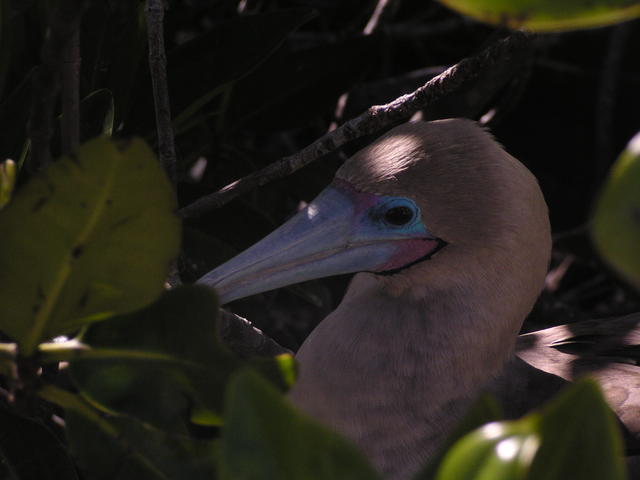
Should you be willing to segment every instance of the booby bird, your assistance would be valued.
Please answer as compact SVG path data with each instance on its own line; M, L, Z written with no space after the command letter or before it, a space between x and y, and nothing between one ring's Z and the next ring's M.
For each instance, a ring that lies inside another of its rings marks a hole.
M410 478L433 456L482 390L491 389L513 370L516 340L523 321L532 308L544 284L551 251L551 235L546 204L535 177L475 122L461 118L422 123L408 123L395 128L345 162L337 172L334 181L294 217L254 246L202 277L198 282L215 287L222 303L301 281L345 273L356 273L339 307L316 327L298 351L299 378L289 395L291 400L303 411L353 440L387 479L398 480Z

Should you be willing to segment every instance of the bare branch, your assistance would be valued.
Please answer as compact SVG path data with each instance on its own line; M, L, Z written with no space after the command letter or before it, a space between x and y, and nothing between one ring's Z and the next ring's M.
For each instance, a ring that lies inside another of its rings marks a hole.
M168 84L166 70L166 60L163 25L164 15L164 7L163 0L147 0L146 11L149 51L149 63L152 81L154 98L158 141L158 148L160 160L172 182L175 186L176 178L176 154L171 116Z
M63 58L62 73L62 84L61 88L62 98L61 137L62 153L68 155L76 151L79 145L80 113L79 90L80 66L81 62L80 53L80 16L75 19L72 35L66 43L62 54Z
M284 158L226 186L217 192L206 196L183 208L179 212L183 218L192 218L223 205L240 195L272 181L286 176L357 138L373 134L409 118L419 110L427 108L436 101L455 91L466 81L479 75L479 73L511 58L528 44L529 36L518 31L506 38L498 41L478 54L464 59L435 77L413 92L402 96L387 104L370 107L367 111L343 124L335 130L325 135L295 154Z
M253 356L273 356L285 353L291 354L291 351L281 346L273 340L265 335L262 331L253 326L248 320L225 310L221 309L219 325L221 339L231 350L239 356L245 358Z
M85 0L69 0L64 2L58 2L50 19L49 27L43 45L41 55L41 62L34 77L31 108L28 126L28 134L31 141L31 150L28 162L28 167L31 171L35 171L51 162L50 142L53 132L54 107L60 87L60 67L63 61L63 54L78 28L79 23L85 4Z

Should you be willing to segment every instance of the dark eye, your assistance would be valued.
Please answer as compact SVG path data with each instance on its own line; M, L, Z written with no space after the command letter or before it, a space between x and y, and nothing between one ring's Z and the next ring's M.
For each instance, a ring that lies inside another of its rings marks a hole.
M414 212L411 208L404 206L399 206L388 209L385 213L384 216L385 221L391 225L400 226L405 225L413 220L414 216Z

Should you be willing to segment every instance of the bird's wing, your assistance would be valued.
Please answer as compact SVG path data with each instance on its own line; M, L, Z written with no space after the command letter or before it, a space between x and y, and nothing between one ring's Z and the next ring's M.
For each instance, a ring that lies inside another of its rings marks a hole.
M582 376L589 375L597 379L609 404L624 424L636 445L640 447L640 312L625 317L585 321L554 327L523 335L518 338L516 353L523 360L537 369L570 381Z

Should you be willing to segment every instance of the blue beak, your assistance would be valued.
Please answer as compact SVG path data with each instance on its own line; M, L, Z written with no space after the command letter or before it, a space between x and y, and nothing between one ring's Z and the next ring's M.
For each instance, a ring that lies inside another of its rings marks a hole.
M390 229L377 227L370 213L374 204L389 197L357 193L332 185L323 190L309 205L265 238L229 261L203 276L198 282L216 288L222 305L244 297L296 283L329 276L364 271L379 271L389 264L389 259L396 257L402 244L415 250L415 246L408 244L417 240L427 253L435 251L439 241L429 234L420 222L409 229Z

